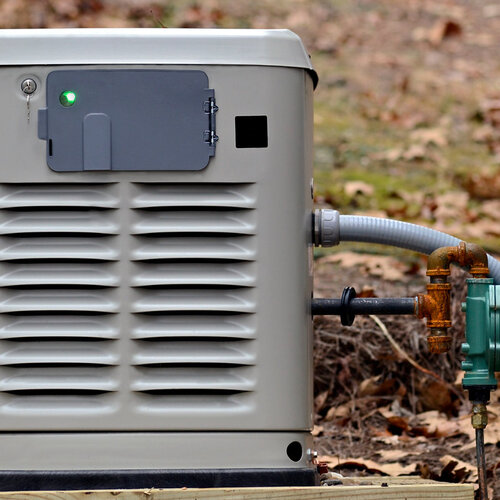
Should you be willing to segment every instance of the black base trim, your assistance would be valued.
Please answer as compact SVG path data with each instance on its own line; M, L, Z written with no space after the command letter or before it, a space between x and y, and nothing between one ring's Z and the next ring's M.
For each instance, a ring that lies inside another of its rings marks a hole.
M0 491L85 490L112 489L180 488L254 487L295 486L313 486L318 484L317 474L314 469L304 468L295 469L222 469L178 470L115 470L73 471L0 471Z

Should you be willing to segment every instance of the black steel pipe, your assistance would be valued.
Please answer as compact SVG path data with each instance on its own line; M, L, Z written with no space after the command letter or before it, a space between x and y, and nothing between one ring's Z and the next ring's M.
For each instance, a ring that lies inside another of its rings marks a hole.
M487 479L487 472L485 460L484 435L484 429L477 428L475 429L476 441L476 454L478 474L479 496L480 500L488 500Z
M311 308L313 315L342 315L345 311L345 307L353 316L358 315L410 315L414 314L416 298L353 298L347 303L342 303L342 299L312 299Z

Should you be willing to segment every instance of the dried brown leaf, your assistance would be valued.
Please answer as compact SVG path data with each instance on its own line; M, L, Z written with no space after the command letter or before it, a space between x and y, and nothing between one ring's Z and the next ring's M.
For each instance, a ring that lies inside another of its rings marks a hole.
M434 211L434 216L437 222L445 222L448 220L454 220L452 221L462 220L463 216L467 213L467 208L469 200L469 193L462 191L449 191L451 192L441 194L440 196L436 197L437 206Z
M494 129L491 125L482 125L475 130L472 135L474 141L482 143L487 143L497 138L496 135L497 135Z
M342 458L338 456L326 455L318 457L318 461L327 463L331 469L349 468L361 470L365 470L370 473L376 473L391 476L407 475L412 473L415 471L416 465L412 464L405 466L398 463L388 464L381 464L374 461L361 458Z
M404 279L407 266L400 261L392 257L366 254L360 254L353 252L341 252L324 257L318 260L318 264L333 263L338 263L342 267L351 268L349 267L359 266L361 270L371 275L380 276L389 281L400 281Z
M314 425L312 432L311 430L311 435L314 437L316 437L322 434L324 429L324 427L320 425Z
M372 196L375 190L374 186L361 181L351 181L345 183L344 187L344 191L349 197L353 197L357 195Z
M339 420L343 421L345 419L349 418L351 413L351 407L347 403L342 405L336 406L330 408L324 418L325 423L326 422L334 420Z
M447 20L439 19L427 33L427 39L432 45L437 46L441 44L444 39L452 37L460 36L462 33L462 26L458 22L449 19Z
M322 410L324 406L329 394L329 390L325 390L316 396L314 400L314 404L315 412L318 413Z
M377 375L364 380L360 383L358 391L358 396L361 397L370 396L376 394L379 387L379 382L382 375Z
M381 380L381 375L377 375L364 380L360 383L358 391L358 395L360 398L368 396L377 396L382 395L393 394L396 383L395 379L389 379Z
M365 285L360 292L357 293L357 297L360 298L372 298L377 297L375 291L372 287Z
M450 474L452 470L455 475L459 474L458 480L457 482L461 481L464 477L468 476L468 481L475 482L477 479L477 470L475 465L465 462L456 458L451 455L446 455L440 458L440 462L443 466L443 470L441 474L443 478L447 473ZM458 472L462 470L466 473L465 474L461 474Z
M441 128L433 128L425 129L417 129L410 134L412 140L423 145L433 144L437 146L443 147L448 144L447 133L445 129Z
M500 199L500 171L493 173L485 171L483 172L475 172L470 175L465 182L464 186L471 197L481 199Z
M410 455L414 454L414 452L409 452L405 450L392 448L393 449L383 449L377 451L377 455L385 462L396 462Z
M423 410L438 410L451 415L454 411L453 399L450 387L451 386L439 381L428 379L422 379L418 385L417 388L419 396L419 402Z
M403 431L409 430L409 418L398 415L393 412L386 407L378 409L379 413L385 417L389 425L396 428L400 429Z
M460 433L460 426L456 420L447 418L445 415L435 410L418 414L418 427L413 427L414 430L420 429L420 433L427 437L448 437L456 435Z
M469 238L481 239L485 239L489 237L500 237L500 220L482 219L464 227Z
M402 155L402 158L406 160L419 160L423 159L428 155L424 146L420 144L413 144L415 145L411 145Z
M372 154L371 157L374 160L393 162L399 160L403 155L404 151L400 148L389 149L384 151Z

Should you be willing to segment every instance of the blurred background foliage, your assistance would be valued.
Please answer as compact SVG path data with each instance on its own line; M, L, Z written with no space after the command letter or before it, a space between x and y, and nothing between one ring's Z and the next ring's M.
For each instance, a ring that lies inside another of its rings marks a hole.
M500 39L500 3L474 0L211 0L0 0L0 28L134 27L167 28L289 28L301 36L321 80L315 94L315 200L317 207L333 207L345 213L377 215L419 223L483 245L489 252L500 253L500 60L497 55ZM315 318L315 445L338 470L369 471L387 474L417 473L436 480L476 481L468 404L460 387L460 345L465 325L459 304L464 298L464 271L453 270L453 349L447 356L430 356L427 351L425 325L415 318L395 317L376 323L373 318L358 318L352 328L342 327L337 318ZM410 296L425 290L425 260L413 253L360 245L344 245L329 252L317 249L315 296L338 297L344 285L353 285L362 296ZM486 459L492 488L500 470L497 453L500 442L500 391L496 391L489 409L495 417L488 427ZM367 255L359 252L390 253L395 255Z

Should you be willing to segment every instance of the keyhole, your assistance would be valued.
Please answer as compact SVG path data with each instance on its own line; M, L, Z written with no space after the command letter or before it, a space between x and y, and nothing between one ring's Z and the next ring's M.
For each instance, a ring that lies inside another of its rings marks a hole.
M26 78L21 84L21 89L26 95L30 95L34 93L37 87L36 81L30 78Z

